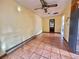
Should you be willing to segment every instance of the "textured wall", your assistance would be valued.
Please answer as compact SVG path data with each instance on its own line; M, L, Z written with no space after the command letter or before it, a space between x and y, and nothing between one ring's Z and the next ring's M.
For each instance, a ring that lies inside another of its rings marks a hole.
M70 17L71 13L70 15L71 11L71 1L68 2L70 2L66 9L63 11L63 15L65 16L65 20L64 31L64 36L68 43L69 39L69 34L70 22Z
M36 15L31 11L22 6L15 2L17 1L14 0L0 0L0 40L2 43L1 49L2 49L6 50L16 45L17 44L22 42L23 41L24 41L34 35L41 33L42 31L41 17L40 17L37 15ZM20 13L17 9L18 5L21 9Z

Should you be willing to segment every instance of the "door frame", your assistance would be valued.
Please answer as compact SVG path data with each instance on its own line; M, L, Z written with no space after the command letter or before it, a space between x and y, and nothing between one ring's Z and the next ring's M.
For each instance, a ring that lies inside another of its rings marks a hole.
M55 19L51 19L49 21L49 31L50 33L54 33L55 31ZM50 29L50 24L51 20L53 20L54 24L54 32L51 32Z

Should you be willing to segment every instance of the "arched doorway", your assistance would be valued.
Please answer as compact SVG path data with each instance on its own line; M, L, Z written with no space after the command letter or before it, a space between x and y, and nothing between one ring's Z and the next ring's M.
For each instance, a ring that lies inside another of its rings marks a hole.
M55 19L50 19L49 24L49 28L51 33L54 33L55 31Z

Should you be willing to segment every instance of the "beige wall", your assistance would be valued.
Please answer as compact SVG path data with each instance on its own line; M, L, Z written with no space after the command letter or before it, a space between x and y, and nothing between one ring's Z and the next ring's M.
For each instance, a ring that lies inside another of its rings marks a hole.
M71 7L71 1L69 1L70 3L68 7L63 11L63 15L65 16L65 21L64 32L64 36L68 43L69 39L69 33L70 23L70 19Z
M42 27L43 31L44 32L49 32L49 18L42 18L42 23L43 29Z
M59 16L49 17L44 17L42 18L43 24L43 32L49 32L49 20L51 19L55 19L55 32L61 32L61 18L62 16L60 14Z
M2 44L1 49L3 50L8 49L17 44L22 42L23 41L24 41L34 35L38 34L42 32L42 28L41 17L40 17L37 15L36 15L31 11L22 6L15 2L17 1L14 0L0 0L0 40L2 43L3 44L0 43L1 46ZM19 12L17 9L18 5L19 6L21 7L21 11Z

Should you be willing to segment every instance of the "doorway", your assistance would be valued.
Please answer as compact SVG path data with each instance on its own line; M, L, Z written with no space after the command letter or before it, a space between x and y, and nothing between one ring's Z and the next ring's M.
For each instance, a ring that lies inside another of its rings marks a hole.
M49 24L49 28L51 33L54 33L55 31L55 19L50 19Z

